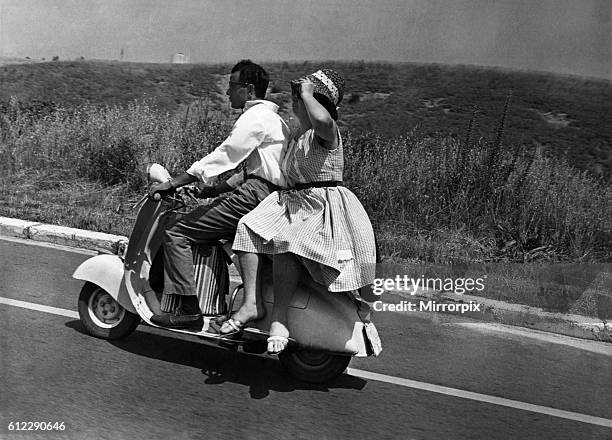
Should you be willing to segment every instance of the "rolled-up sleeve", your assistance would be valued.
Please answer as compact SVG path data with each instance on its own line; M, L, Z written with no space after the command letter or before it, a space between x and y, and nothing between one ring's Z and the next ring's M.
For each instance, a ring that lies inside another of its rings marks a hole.
M235 123L231 133L215 150L200 160L192 164L187 173L195 177L199 180L205 183L209 183L212 178L224 172L234 169L254 151L265 140L265 126L255 108L256 106L244 113Z

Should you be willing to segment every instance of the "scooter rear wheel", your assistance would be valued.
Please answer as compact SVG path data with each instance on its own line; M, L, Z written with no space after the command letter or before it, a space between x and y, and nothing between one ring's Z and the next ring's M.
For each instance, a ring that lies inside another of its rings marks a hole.
M92 335L99 338L110 340L119 339L125 337L133 332L137 327L142 319L139 316L126 310L106 291L97 285L90 282L86 282L80 293L78 301L78 310L80 319L88 332Z
M284 351L279 354L279 359L284 368L294 377L305 382L314 383L323 383L331 380L344 372L351 360L351 356L329 354L321 351L309 350L298 350L294 351Z

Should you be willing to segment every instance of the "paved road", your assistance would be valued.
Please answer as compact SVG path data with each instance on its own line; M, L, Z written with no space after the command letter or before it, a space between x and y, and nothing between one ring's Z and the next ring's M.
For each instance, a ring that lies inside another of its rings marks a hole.
M326 385L308 385L289 378L273 358L234 353L159 329L142 326L130 337L114 343L87 336L77 319L6 304L7 299L0 301L0 409L1 415L0 438L207 439L362 439L612 439L612 420L612 345L524 330L483 324L434 313L380 313L375 317L386 348L378 359L353 359L349 373ZM75 311L81 283L69 277L75 267L89 256L72 251L0 239L0 297ZM11 421L64 421L66 430L54 433L9 433L6 428ZM550 415L551 408L566 411L558 416ZM364 371L382 374L371 380Z

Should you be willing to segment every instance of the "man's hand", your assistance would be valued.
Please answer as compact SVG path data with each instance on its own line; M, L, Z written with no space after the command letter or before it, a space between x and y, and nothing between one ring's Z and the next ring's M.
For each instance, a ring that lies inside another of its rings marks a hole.
M218 196L218 193L214 186L203 186L205 187L198 188L196 194L195 192L195 197L198 198L213 198Z
M155 195L158 194L162 197L173 194L176 190L172 184L172 181L163 182L156 184L152 185L149 191L149 197L155 201Z
M214 186L208 186L200 187L198 192L194 195L198 198L213 198L218 196L221 194L232 191L236 188L231 187L226 181L218 184Z

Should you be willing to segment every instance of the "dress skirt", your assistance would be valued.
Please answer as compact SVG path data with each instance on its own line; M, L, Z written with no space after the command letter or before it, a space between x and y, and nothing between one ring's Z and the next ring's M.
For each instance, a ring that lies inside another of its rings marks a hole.
M243 217L239 222L233 246L234 251L269 254L291 253L297 256L315 281L327 287L329 291L336 292L355 290L372 283L375 275L376 251L373 231L369 218L362 205L352 192L343 186L334 187L316 187L299 190L293 189L273 192L252 211Z

